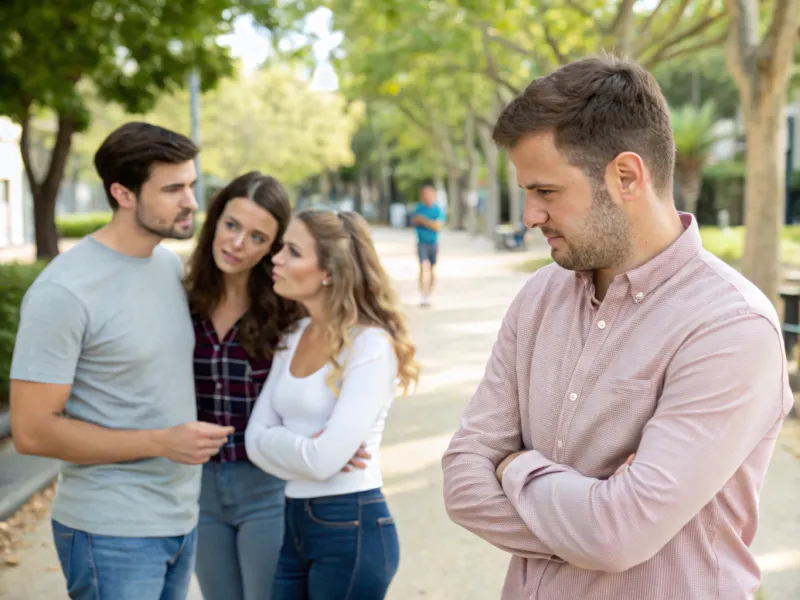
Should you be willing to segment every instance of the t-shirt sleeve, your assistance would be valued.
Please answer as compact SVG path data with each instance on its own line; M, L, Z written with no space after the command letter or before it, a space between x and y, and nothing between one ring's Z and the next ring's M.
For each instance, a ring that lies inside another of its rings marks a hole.
M182 260L178 254L170 249L162 245L160 247L164 252L167 260L181 282L184 277L184 264Z
M9 378L19 380L52 384L72 384L82 347L84 335L88 324L88 314L81 302L68 290L59 284L42 281L31 286L24 297L21 308L19 328L17 332Z

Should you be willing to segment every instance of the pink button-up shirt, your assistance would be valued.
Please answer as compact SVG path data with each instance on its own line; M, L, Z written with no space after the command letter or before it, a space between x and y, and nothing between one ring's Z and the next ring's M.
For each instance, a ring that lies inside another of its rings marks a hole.
M505 600L749 600L759 584L760 571L749 549L757 529L758 497L780 426L792 402L779 323L774 307L750 282L704 249L693 217L681 214L685 231L671 247L644 265L615 278L601 304L595 298L591 274L570 272L552 264L536 272L513 302L504 319L483 378L443 459L445 502L451 519L512 556L501 599ZM500 485L494 469L503 458L522 449L528 449L507 467ZM635 451L635 461L615 476L615 471Z

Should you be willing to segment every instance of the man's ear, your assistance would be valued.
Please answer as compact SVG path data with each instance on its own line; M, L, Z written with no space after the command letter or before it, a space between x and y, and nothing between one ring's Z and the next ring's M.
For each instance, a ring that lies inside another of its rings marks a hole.
M112 196L117 202L121 208L131 209L135 208L136 196L128 188L116 182L111 184L110 188L110 192Z
M621 203L632 202L641 197L644 192L647 173L644 162L640 156L633 152L622 152L610 162L606 170L606 183L611 194Z

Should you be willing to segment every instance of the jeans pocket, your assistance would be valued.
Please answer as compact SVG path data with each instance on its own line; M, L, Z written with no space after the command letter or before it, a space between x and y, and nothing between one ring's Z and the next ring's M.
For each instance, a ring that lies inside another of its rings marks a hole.
M69 582L71 578L71 569L74 535L73 530L53 520L51 524L54 540L54 544L65 579Z
M400 556L399 540L394 519L391 515L387 517L382 517L377 519L377 523L382 545L384 560L384 567L387 574L394 575L398 569Z
M318 525L330 527L351 528L359 526L359 507L357 501L353 498L344 497L339 499L335 498L325 498L309 500L306 504L306 513L310 521Z

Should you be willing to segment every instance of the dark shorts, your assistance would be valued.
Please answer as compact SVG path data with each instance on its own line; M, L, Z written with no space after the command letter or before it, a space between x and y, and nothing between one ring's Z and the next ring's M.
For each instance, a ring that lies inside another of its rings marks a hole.
M418 245L418 255L420 263L429 262L431 266L435 265L437 260L438 244L429 244L420 242Z

